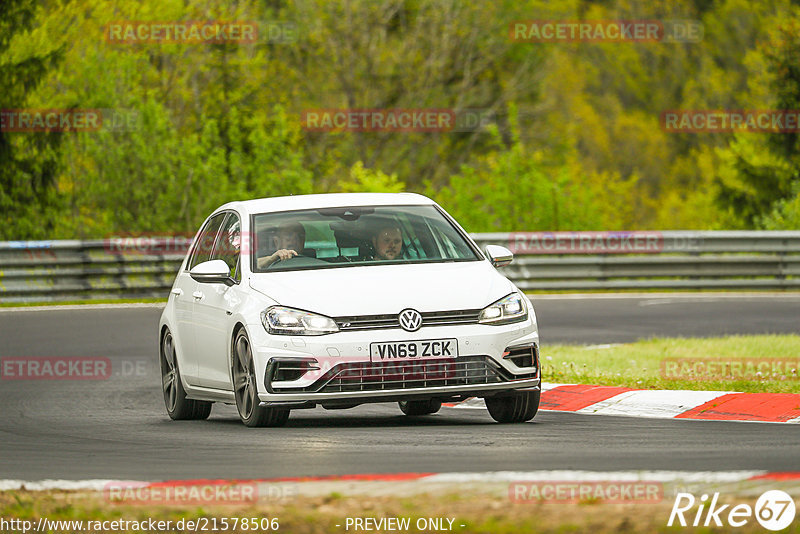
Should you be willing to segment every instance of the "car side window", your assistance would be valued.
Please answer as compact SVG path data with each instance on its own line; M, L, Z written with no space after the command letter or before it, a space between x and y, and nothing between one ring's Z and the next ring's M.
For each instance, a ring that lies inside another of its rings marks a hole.
M190 270L198 264L210 260L216 236L221 225L226 217L227 213L220 213L211 218L206 224L200 234L194 246L188 268Z
M240 281L240 273L238 267L241 245L241 227L239 218L235 213L230 213L222 226L215 244L213 253L210 259L221 259L227 264L230 270L230 275L235 281Z

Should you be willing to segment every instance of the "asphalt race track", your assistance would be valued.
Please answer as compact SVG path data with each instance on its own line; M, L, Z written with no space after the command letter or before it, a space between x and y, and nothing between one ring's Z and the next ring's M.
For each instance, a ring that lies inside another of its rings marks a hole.
M0 479L106 479L263 478L364 473L576 469L589 470L741 470L800 471L800 425L649 419L540 412L531 424L499 426L482 410L446 408L436 415L412 420L402 415L396 405L371 405L343 411L310 410L294 412L285 429L248 429L240 424L233 406L216 405L208 422L171 422L164 411L157 366L155 328L161 309L145 308L26 311L0 311L0 358L27 356L101 356L112 360L112 377L98 381L0 381ZM549 343L614 343L649 337L800 332L800 296L651 296L616 298L534 297L544 347Z

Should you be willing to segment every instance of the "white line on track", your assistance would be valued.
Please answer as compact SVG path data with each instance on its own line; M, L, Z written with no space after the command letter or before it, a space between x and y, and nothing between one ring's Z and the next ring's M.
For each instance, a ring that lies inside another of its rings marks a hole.
M110 480L88 479L90 480L50 480L32 481L10 480L0 480L0 491L18 490L24 487L26 490L35 491L58 490L89 490L102 491L106 485L114 481Z
M32 306L4 307L0 308L0 313L50 311L71 311L94 310L123 309L148 308L164 308L167 303L141 303L95 304L63 305Z
M511 471L464 473L439 473L405 481L411 483L490 483L520 481L563 481L567 482L594 481L638 481L700 483L731 483L745 481L769 472L760 470L705 472L681 471L617 471L544 470L540 471ZM44 480L38 481L0 480L0 491L10 491L24 489L31 491L66 490L102 491L110 485L119 484L121 481L91 479L89 480ZM295 484L336 483L336 479L318 480L311 478L303 481L281 481ZM370 480L356 481L345 479L338 481L351 485L361 482L367 484L381 481L379 477ZM146 486L149 482L123 481L126 487L138 485ZM245 483L272 483L270 479L241 481ZM203 484L203 481L187 481L187 485ZM235 484L237 480L231 480L230 484Z
M694 408L730 392L714 391L654 390L636 390L622 393L608 399L593 404L577 411L577 413L601 415L613 415L634 416L656 418L673 418Z
M514 481L608 481L637 481L641 480L659 482L683 481L688 482L707 482L711 483L743 481L767 473L766 471L733 471L713 472L669 471L611 471L607 472L560 470L542 471L522 472L508 471L481 473L442 473L426 477L424 481L435 482L491 482Z

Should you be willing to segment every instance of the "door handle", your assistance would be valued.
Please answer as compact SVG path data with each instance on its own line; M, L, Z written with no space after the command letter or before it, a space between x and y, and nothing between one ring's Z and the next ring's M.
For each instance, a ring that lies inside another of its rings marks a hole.
M198 291L197 291L193 293L193 297L197 300L202 300L200 299L204 298L204 294L202 292Z
M183 294L183 290L179 288L173 288L171 291L172 294L176 296L179 296Z

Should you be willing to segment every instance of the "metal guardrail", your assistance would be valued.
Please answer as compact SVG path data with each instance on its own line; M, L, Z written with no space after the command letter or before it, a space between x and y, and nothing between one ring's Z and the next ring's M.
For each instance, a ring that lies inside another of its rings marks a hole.
M546 233L480 234L473 236L479 245L500 244L518 253L515 261L503 270L522 290L565 290L569 291L594 290L702 289L773 290L800 288L800 231L671 231L667 232L568 232ZM625 236L630 247L626 249L623 244Z
M82 241L58 241L0 242L0 302L40 302L97 299L134 299L160 297L166 297L185 254L182 253L142 253L134 249L110 246L108 240Z
M482 248L489 244L503 245L516 253L514 262L501 270L522 289L528 291L548 291L682 289L780 290L800 288L800 231L762 232L754 231L672 232L586 232L476 234L472 236ZM105 240L87 241L56 241L0 242L0 302L36 302L99 299L166 297L184 255L181 245L189 244L185 238L162 238L170 246L152 247L159 238L148 238L148 248L141 250Z

